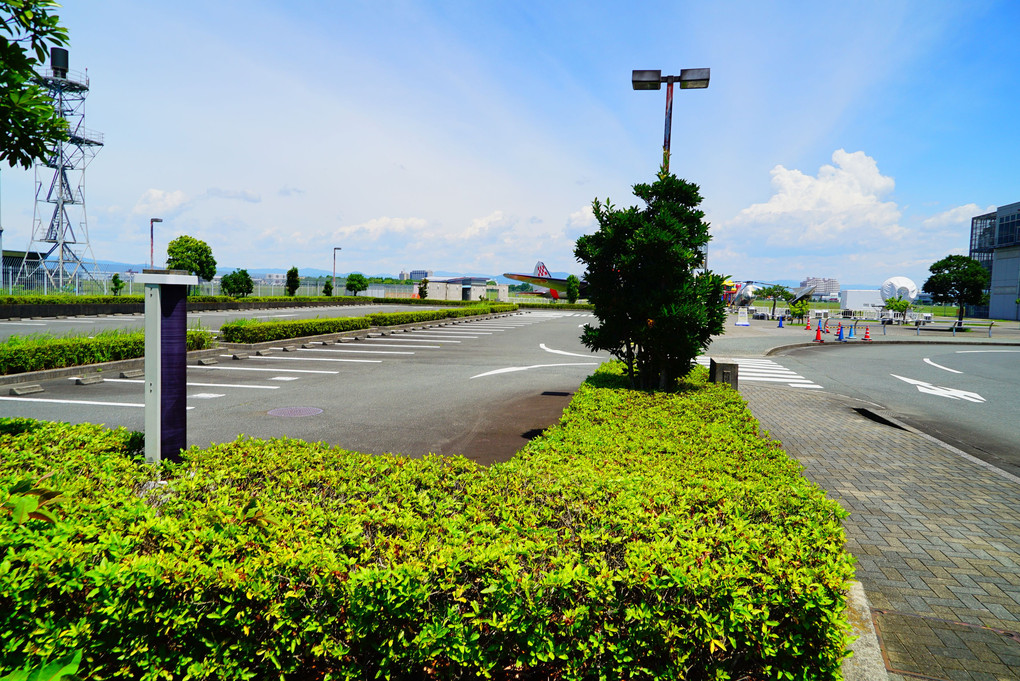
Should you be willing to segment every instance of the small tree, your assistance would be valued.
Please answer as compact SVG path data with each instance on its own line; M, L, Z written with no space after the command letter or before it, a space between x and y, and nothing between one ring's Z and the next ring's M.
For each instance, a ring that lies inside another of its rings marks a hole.
M330 298L333 294L333 284L331 278L326 278L322 290L322 295Z
M111 279L111 289L114 296L119 296L122 291L125 287L126 283L120 279L119 273L114 273Z
M962 322L964 315L964 309L967 304L975 305L980 304L985 300L985 290L989 287L990 274L978 261L963 255L950 255L930 265L929 269L932 274L924 284L922 290L932 295L934 303L948 303L958 305L958 321Z
M216 275L216 262L207 243L187 235L183 235L169 242L167 249L167 267L170 269L185 270L206 280L212 280Z
M348 274L345 286L345 290L352 292L356 297L359 292L367 290L369 284L363 274L358 273Z
M634 193L646 206L618 210L609 203L593 202L594 214L600 225L598 233L579 237L574 254L587 268L588 295L600 324L596 327L585 325L581 341L592 350L605 350L625 361L632 386L647 389L669 389L693 367L695 358L708 347L712 335L722 333L726 310L722 298L723 277L700 268L710 236L703 212L697 208L702 199L697 186L661 170L655 183L634 185Z
M287 271L285 288L287 296L294 296L300 286L300 279L299 272L297 267L292 267Z
M418 292L419 298L424 300L428 298L428 279L422 279L418 285Z
M221 286L223 293L229 296L242 298L252 293L254 289L254 283L246 269L240 269L222 277Z
M576 303L580 295L580 280L575 275L571 274L567 278L566 284L567 288L566 292L569 303Z
M772 298L772 304L771 317L775 318L775 311L778 299L782 298L787 301L790 294L788 287L780 285L770 285L757 290L757 296L763 298Z
M886 309L901 315L903 322L906 322L906 315L912 305L910 299L899 296L897 298L885 300L884 306Z
M810 306L808 299L802 299L795 303L791 303L789 307L791 316L796 319L802 320L808 314Z

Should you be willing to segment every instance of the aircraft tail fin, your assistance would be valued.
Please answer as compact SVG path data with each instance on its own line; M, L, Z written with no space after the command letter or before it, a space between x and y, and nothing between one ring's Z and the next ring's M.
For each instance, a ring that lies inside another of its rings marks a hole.
M546 266L542 261L538 261L535 267L533 274L534 276L549 277L551 276Z

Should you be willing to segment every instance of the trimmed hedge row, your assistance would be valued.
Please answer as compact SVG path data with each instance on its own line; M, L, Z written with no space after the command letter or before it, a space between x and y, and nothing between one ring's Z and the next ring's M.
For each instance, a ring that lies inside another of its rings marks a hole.
M556 302L554 303L516 303L518 307L530 309L565 310L594 310L594 305L587 303L580 303Z
M374 326L387 326L428 322L461 317L502 313L514 310L516 306L509 304L501 304L479 305L476 302L474 306L461 308L423 311L388 313L378 313L367 315Z
M250 344L278 340L343 332L369 328L371 324L367 317L346 317L340 318L303 320L271 321L240 320L222 324L220 328L220 338L226 342Z
M0 515L0 667L17 668L76 650L84 651L81 676L91 679L288 679L453 678L580 679L837 679L848 638L844 603L853 561L843 550L842 509L806 480L778 444L757 437L758 425L733 390L705 383L706 371L696 368L686 392L666 395L626 391L618 366L609 366L582 385L560 422L507 463L485 468L460 457L370 456L297 440L244 440L185 452L183 464L142 465L140 436L93 426L0 421L0 504L18 480L54 474L42 484L67 495L55 525L31 519L19 525Z
M4 375L106 362L144 357L144 332L108 332L91 337L78 336L58 337L12 337L0 345L0 374ZM187 329L187 350L205 349L213 346L213 337L207 329Z
M107 295L88 295L54 294L52 295L34 295L0 296L0 306L9 305L66 305L70 304L79 305L111 304L115 303L120 304L131 303L144 304L144 295L123 295L119 296Z
M511 311L515 306L506 304L488 305L476 305L472 307L438 310L372 314L361 317L347 317L324 319L279 321L240 320L223 324L220 328L220 338L226 342L245 343L255 343L365 329L371 326L388 326L433 321L457 317L480 315Z

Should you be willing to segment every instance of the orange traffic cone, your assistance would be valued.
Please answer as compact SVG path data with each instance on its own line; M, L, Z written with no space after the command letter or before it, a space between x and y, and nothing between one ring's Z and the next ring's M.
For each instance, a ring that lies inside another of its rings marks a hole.
M866 332L864 338L861 340L865 341L869 341L869 343L872 339L870 337L870 327L866 325Z
M806 330L808 330L810 332L812 330L811 326L811 322L810 318L809 318L806 325Z
M816 332L816 336L813 342L817 342L821 343L826 342L822 338L822 329L821 324L818 324Z

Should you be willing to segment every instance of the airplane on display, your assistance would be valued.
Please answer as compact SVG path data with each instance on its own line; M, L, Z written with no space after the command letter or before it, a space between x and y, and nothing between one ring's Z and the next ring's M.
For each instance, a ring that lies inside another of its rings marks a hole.
M737 307L749 306L754 300L758 290L766 286L771 285L764 282L751 281L737 282L727 281L725 285L728 290L730 297L730 305ZM810 296L814 291L817 286L814 285L796 288L792 291L793 297L787 302L792 303L796 303Z
M565 297L567 292L567 279L552 277L543 262L538 261L532 274L504 273L504 277L518 281L528 283L535 287L538 293L557 300L561 297ZM586 298L587 285L586 281L581 281L579 288L579 298Z

